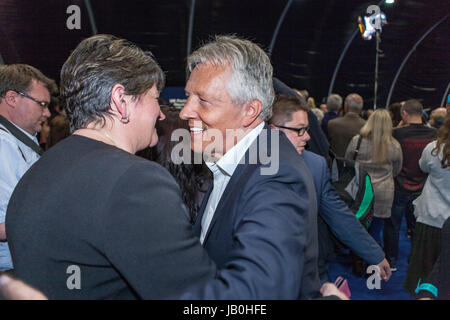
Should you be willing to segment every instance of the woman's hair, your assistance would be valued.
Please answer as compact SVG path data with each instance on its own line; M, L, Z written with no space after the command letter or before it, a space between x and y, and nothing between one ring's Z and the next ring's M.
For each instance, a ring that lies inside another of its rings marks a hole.
M233 35L222 35L220 36L215 36L214 40L204 45L191 54L187 60L187 64L189 72L193 71L197 65L207 63L224 66L229 64L231 68L231 75L227 85L228 93L232 101L237 104L242 104L257 99L261 101L262 105L262 110L259 117L267 121L271 116L271 108L274 98L273 77L273 69L270 59L263 49L253 42L239 38Z
M311 109L317 108L315 101L313 97L309 97L307 98L307 102L309 109L310 109L313 110Z
M450 113L447 112L446 119L444 123L440 128L438 132L438 136L436 146L431 153L433 156L437 156L440 152L442 147L443 156L441 162L441 167L444 168L450 167Z
M158 163L167 169L177 182L180 188L183 201L187 207L190 215L191 222L194 222L199 208L199 203L198 194L207 190L202 190L210 179L208 170L204 164L199 164L185 163L177 164L173 162L171 157L173 149L180 141L172 141L171 137L173 132L178 129L185 129L189 132L189 127L187 121L179 119L179 112L181 111L170 105L161 106L161 110L167 118L162 121L157 121L156 128L158 135L158 143L155 147L141 151L136 154L150 160ZM191 155L191 159L194 157Z
M397 102L395 103L391 103L393 104L389 105L389 110L392 114L391 115L392 119L392 123L394 128L398 126L398 125L402 119L400 111L401 109L401 103Z
M360 129L360 135L364 138L371 140L373 147L373 158L376 163L380 164L385 162L388 160L388 156L389 146L393 144L399 144L392 136L392 121L390 115L388 111L384 109L377 109L368 119L365 125Z
M127 94L132 95L134 99L138 99L144 93L155 85L159 92L164 87L165 79L164 74L150 52L145 52L141 49L127 40L104 34L93 36L82 41L72 53L64 64L61 71L61 82L60 86L62 103L66 110L71 123L71 131L86 127L91 121L99 122L103 125L106 116L110 115L111 92L114 85L119 84L123 85Z

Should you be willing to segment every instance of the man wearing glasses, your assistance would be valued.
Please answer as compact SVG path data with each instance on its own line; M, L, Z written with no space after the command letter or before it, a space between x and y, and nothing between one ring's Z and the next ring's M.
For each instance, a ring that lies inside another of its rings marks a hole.
M270 127L283 131L305 162L314 180L318 205L319 257L319 275L322 284L330 280L327 269L327 259L329 255L329 242L328 227L336 237L371 265L377 265L381 279L388 281L391 275L390 267L386 259L383 251L362 226L344 202L340 199L332 185L328 168L325 158L304 149L310 138L309 134L308 109L305 101L293 96L277 95L272 108L273 114L269 122Z
M42 128L42 124L50 115L48 108L50 100L50 93L57 89L54 81L48 78L35 68L31 66L22 64L0 65L0 271L12 270L13 267L6 237L5 226L6 209L13 190L20 179L33 163L38 160L43 151L39 147L36 135Z

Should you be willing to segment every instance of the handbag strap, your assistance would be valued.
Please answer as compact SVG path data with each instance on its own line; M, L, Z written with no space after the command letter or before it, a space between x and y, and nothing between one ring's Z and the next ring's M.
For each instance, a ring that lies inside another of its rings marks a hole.
M354 158L353 156L353 161L355 161L359 152L360 146L362 141L362 137L360 134L355 151Z
M7 119L0 115L0 124L2 124L9 132L10 133L19 140L38 154L42 156L44 152L45 151L30 138L21 131L9 121Z

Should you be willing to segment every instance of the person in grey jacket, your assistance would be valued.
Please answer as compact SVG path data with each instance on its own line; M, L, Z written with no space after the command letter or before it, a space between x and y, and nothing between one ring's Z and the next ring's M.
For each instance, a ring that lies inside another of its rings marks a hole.
M389 112L384 109L377 109L369 118L366 124L361 128L360 133L353 138L348 146L345 154L345 158L350 160L354 158L358 141L362 137L360 148L357 154L356 160L362 168L368 172L372 181L374 192L374 211L372 223L369 231L376 241L381 241L381 235L384 228L385 220L391 216L391 209L394 197L394 177L398 175L402 167L403 159L401 146L398 141L393 138L392 133L392 121L390 117Z

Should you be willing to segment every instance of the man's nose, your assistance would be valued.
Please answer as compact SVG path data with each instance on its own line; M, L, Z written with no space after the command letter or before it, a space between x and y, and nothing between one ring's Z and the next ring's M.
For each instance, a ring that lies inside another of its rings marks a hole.
M50 111L48 107L45 107L43 111L43 115L44 117L49 118L51 115Z
M308 132L306 131L303 136L303 138L305 141L309 141L311 137L310 136Z
M195 113L192 100L189 98L188 98L186 103L182 109L181 110L179 116L182 120L187 120L195 118Z

